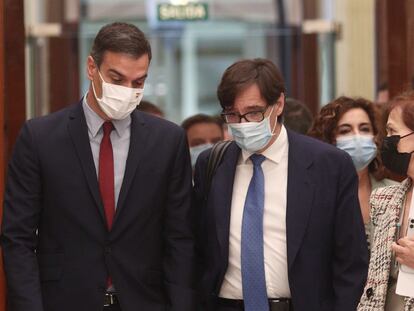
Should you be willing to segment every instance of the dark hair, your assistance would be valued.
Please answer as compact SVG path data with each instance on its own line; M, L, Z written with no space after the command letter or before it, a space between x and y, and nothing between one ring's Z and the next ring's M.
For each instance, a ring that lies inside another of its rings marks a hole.
M143 99L137 107L137 110L152 114L157 115L164 116L164 113L159 107L152 103L148 101L144 100Z
M292 130L302 134L306 134L312 125L313 117L312 113L306 105L298 100L291 98L287 98L285 101L284 113L283 122L286 127Z
M108 24L101 28L94 40L94 42L90 54L99 68L102 63L105 52L109 51L117 53L124 53L132 56L138 58L146 54L147 54L150 61L152 56L150 45L143 32L135 26L131 24L120 22L113 22L115 23Z
M218 118L203 114L197 114L195 115L190 117L186 119L182 122L181 126L186 132L193 126L197 124L204 123L216 124L220 129L222 132L222 124L218 119Z
M379 130L378 125L379 119L378 112L372 102L363 98L352 98L341 96L323 107L315 119L312 127L309 131L308 135L314 137L330 144L336 144L337 127L339 121L345 113L352 109L359 108L365 111L369 118L373 130L374 140L378 149L382 142L382 131ZM372 173L377 180L383 179L385 174L379 151L376 157L369 165L369 172Z
M377 92L383 91L387 91L389 88L388 83L386 82L382 83L378 86Z
M385 123L390 113L393 109L397 107L401 107L402 111L402 119L405 125L414 132L414 91L410 90L402 93L391 99L390 103L386 107L384 118L385 116Z
M256 83L262 96L268 105L273 105L285 91L285 85L280 71L274 63L266 59L257 58L255 59L247 59L238 61L226 69L223 75L220 83L218 87L217 94L221 107L225 110L231 109L237 96L248 87ZM277 119L280 121L281 117Z

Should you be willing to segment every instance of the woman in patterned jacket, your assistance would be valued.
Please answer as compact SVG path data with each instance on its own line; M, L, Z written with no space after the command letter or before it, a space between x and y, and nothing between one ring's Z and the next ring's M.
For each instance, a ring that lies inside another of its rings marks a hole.
M414 168L414 161L413 157L414 145L414 91L398 96L391 101L387 110L387 136L384 140L381 152L384 165L394 173L409 177L400 184L377 189L372 193L370 201L371 209L370 214L373 227L373 242L371 253L367 283L357 311L414 311L414 298L400 296L395 293L399 270L401 263L414 269L414 240L406 237L408 219L413 190Z

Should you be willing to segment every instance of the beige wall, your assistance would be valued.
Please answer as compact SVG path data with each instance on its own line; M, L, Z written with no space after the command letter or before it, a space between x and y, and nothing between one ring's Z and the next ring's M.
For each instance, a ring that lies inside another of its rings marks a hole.
M342 32L340 37L336 44L336 96L344 95L351 96L361 96L373 100L375 91L375 27L375 0L336 0L335 11L336 20L342 24Z

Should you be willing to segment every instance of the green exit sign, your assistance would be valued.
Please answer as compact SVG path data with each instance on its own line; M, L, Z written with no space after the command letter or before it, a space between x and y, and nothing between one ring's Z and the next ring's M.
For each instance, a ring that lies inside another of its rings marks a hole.
M185 5L175 5L167 3L158 4L157 9L157 15L159 21L185 21L208 20L208 3L202 3L196 2L194 3L189 3Z

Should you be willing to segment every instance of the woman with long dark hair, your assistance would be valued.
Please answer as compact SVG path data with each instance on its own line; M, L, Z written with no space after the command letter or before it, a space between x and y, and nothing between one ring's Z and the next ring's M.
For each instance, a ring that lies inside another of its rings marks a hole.
M348 153L351 157L358 174L359 180L358 195L365 226L369 248L371 248L372 238L372 228L370 220L370 210L369 199L372 191L377 188L386 186L396 183L392 181L384 178L384 170L378 150L381 142L381 136L378 128L376 112L373 103L363 98L351 98L342 96L334 100L322 108L313 125L310 130L309 135L328 143L334 145Z

